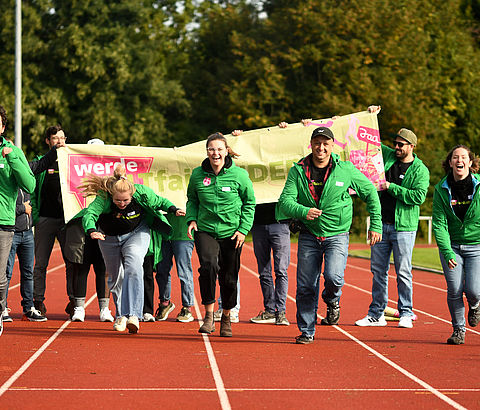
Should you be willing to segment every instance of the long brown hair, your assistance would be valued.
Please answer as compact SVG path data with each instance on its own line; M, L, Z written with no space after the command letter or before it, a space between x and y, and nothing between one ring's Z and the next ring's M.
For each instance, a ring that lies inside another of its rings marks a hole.
M462 148L466 150L472 163L470 170L471 172L476 173L479 171L480 167L480 159L471 151L469 147L465 146L466 145L459 144L452 148L447 155L446 159L442 162L442 166L446 174L447 174L451 171L450 162L454 151L459 148Z
M104 196L107 192L111 196L118 192L130 192L132 196L135 191L135 187L133 183L126 178L126 169L120 164L115 167L113 176L101 177L97 175L91 174L83 180L82 184L76 187L81 190L83 197L86 197L99 194Z

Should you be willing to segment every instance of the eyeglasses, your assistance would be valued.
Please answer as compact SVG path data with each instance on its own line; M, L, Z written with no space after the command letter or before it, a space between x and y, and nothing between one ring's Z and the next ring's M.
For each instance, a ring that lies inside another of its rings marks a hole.
M216 152L221 153L226 149L222 148L218 148L218 149L212 147L208 147L210 148L207 148L208 153L212 153L212 154Z
M67 140L67 137L51 136L50 139L53 140L59 140L57 141L63 140L63 141Z
M400 141L394 141L394 145L395 147L398 146L401 148L402 148L406 145L411 145L413 144L398 142Z

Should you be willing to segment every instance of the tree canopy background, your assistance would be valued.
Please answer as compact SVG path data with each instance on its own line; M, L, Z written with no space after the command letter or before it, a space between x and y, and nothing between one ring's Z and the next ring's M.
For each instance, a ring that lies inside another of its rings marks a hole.
M419 139L417 153L430 169L432 186L442 177L441 162L452 146L462 142L480 154L480 88L476 77L480 66L480 0L383 0L264 0L171 1L109 0L23 0L22 5L22 64L23 148L29 158L46 150L43 134L47 126L61 122L71 143L79 143L98 137L107 143L116 144L172 147L203 139L215 131L228 133L235 129L253 129L275 124L281 121L297 122L304 118L324 118L363 110L370 104L380 104L382 108L379 118L382 139L387 143L400 127L413 129ZM15 0L4 0L0 20L0 102L10 115L6 136L13 139L14 86ZM422 214L431 214L430 196L422 208Z

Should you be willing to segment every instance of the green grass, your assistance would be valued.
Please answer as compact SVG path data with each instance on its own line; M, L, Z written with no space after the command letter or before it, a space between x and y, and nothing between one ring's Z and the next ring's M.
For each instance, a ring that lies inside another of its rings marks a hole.
M414 248L413 252L412 263L415 266L428 268L433 269L442 270L438 250L435 246L435 248ZM349 254L353 256L358 256L370 258L370 249L364 250L350 250ZM391 260L393 263L393 256Z

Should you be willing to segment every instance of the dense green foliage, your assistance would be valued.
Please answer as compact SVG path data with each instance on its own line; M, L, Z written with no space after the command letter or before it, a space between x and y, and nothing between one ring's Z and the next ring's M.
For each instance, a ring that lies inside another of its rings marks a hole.
M379 117L382 139L386 142L402 126L413 129L419 137L417 152L431 170L432 186L442 175L440 164L450 146L459 143L469 144L476 153L480 152L480 89L476 75L480 66L480 2L476 0L394 0L375 1L371 0L230 0L204 1L114 0L23 0L23 144L28 157L44 150L42 133L46 126L59 122L65 127L70 142L80 142L96 137L113 144L139 144L149 146L175 146L202 139L212 132L259 128L282 121L297 122L303 118L324 118L362 110L372 103L384 107ZM5 106L11 119L7 135L13 138L14 76L14 0L4 0L0 19L0 103ZM422 210L423 215L431 212L430 196Z

